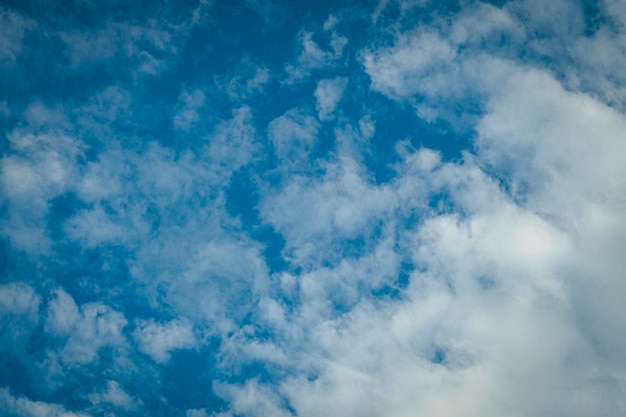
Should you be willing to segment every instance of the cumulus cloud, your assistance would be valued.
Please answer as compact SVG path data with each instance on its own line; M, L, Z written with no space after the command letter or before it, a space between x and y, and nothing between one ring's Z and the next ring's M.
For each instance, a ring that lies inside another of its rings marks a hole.
M249 106L244 106L233 111L233 117L229 120L224 121L219 124L210 139L208 147L208 155L212 162L216 167L218 172L223 175L228 175L250 162L255 155L257 145L255 139L255 131L252 121L252 114Z
M309 178L295 175L279 192L273 192L264 199L261 206L261 213L264 219L271 224L285 236L289 256L294 256L298 264L319 252L314 249L321 245L333 245L335 239L349 239L367 235L372 229L378 217L388 209L393 198L386 189L375 188L362 178L360 168L353 159L345 158L336 163L326 166L326 175L322 178Z
M89 395L90 402L95 405L105 405L109 404L124 410L131 410L137 408L139 403L124 390L117 381L109 380L107 383L106 390L99 393L96 393Z
M225 398L229 398L232 403L231 407L235 413L239 414L254 415L274 415L280 417L292 415L283 408L280 397L267 388L260 384L255 379L247 382L242 386L237 386L221 384L216 387L218 393Z
M190 410L186 410L186 412L185 416L188 417L207 417L209 416L204 409L188 409Z
M370 77L372 85L372 89L393 97L402 98L421 92L425 92L432 88L433 81L428 76L435 73L443 66L449 65L456 56L456 51L447 41L436 34L427 32L407 35L400 35L393 48L382 48L375 51L366 51L363 55L363 61L366 71Z
M171 352L180 349L187 349L195 347L197 343L191 326L188 322L180 320L176 320L163 324L152 321L140 321L133 335L139 345L139 349L158 363L166 363L171 358Z
M445 189L453 214L430 214L417 228L401 232L416 269L402 301L375 305L356 296L347 316L307 323L314 334L311 351L323 350L325 362L302 357L294 363L316 376L287 378L278 391L300 415L403 415L410 411L419 415L470 413L484 415L500 415L525 411L580 415L597 412L609 415L624 406L618 399L605 403L600 392L618 393L623 370L607 371L600 376L589 363L604 363L607 354L613 364L622 363L614 354L622 347L616 306L606 292L623 293L621 282L612 272L614 263L605 257L597 266L588 268L590 251L606 238L619 247L625 222L611 207L623 206L621 144L616 133L622 130L623 115L584 94L567 92L550 74L496 59L480 58L485 68L496 76L473 84L475 63L461 64L447 84L425 84L433 68L456 65L451 41L420 34L400 39L394 49L364 55L365 67L372 79L372 88L400 101L418 94L436 95L462 88L487 97L485 114L477 121L477 156L466 155L463 163L441 165L435 153L425 150L404 155L407 164L398 166L400 175L387 189L386 203L406 213L404 196L419 192L435 195ZM303 213L317 201L327 206L333 199L313 197L315 188L299 189L290 187L280 193L281 197L294 193L288 204L282 204L271 221L291 240L287 231L307 230L295 224L282 227L292 214ZM303 306L314 299L304 296L325 281L317 278L311 288L306 275L283 281L293 283L303 305L299 313L315 311ZM580 293L579 285L599 291L607 304L591 308ZM319 219L327 211L316 207L307 226L331 223ZM497 172L507 182L506 192L487 174ZM588 328L590 322L603 323L604 337ZM583 270L604 271L601 278L583 277ZM586 401L571 401L570 392L586 393ZM296 248L314 240L312 233L304 233ZM322 236L333 235L342 229L319 229ZM358 219L359 208L350 209L350 219ZM582 219L586 219L600 228L591 230ZM325 181L337 184L340 177L326 177ZM391 208L377 214L385 221ZM316 300L333 300L326 293ZM319 309L309 317L323 317ZM602 337L603 348L593 346ZM359 201L372 192L362 191ZM262 212L270 216L269 205ZM255 408L250 415L261 415Z
M50 243L45 231L45 220L50 200L65 192L75 182L77 174L77 160L82 154L82 145L72 137L56 129L51 132L37 132L40 126L62 127L66 123L63 113L34 104L27 109L27 115L31 128L14 130L9 136L11 151L5 153L0 161L0 183L4 198L2 204L7 213L1 226L2 234L10 239L14 245L30 252L47 252Z
M330 118L342 96L347 83L347 79L343 77L338 77L333 79L327 79L319 81L314 94L316 98L318 114L320 120L325 120Z
M283 115L271 121L268 127L268 136L272 143L275 152L280 161L281 165L287 167L295 164L294 168L306 161L309 155L316 145L319 123L312 117L303 113L297 109L291 109Z
M83 364L91 362L97 358L99 350L104 347L118 347L124 344L125 340L123 330L128 322L122 314L101 303L88 303L78 306L72 297L61 288L55 291L55 298L49 303L46 321L46 327L52 334L61 338L63 342L63 347L60 351L60 358L67 364Z
M0 286L0 322L1 326L0 335L2 339L10 346L9 350L19 354L19 350L26 346L36 327L39 323L39 309L41 302L41 298L30 285L22 282L11 282Z
M14 282L0 286L0 313L4 315L24 315L33 319L37 319L39 305L40 305L40 298L34 291L32 287L24 283L19 283Z
M67 411L62 405L37 401L33 401L25 397L18 397L14 396L6 389L2 388L0 391L0 409L12 416L25 417L37 417L41 416L52 417L87 417L87 414Z

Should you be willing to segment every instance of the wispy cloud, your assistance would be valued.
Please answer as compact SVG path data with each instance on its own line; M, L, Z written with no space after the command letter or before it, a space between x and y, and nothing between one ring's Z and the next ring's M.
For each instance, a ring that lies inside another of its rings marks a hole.
M319 36L323 36L327 42L329 48L322 48L313 38L315 32L306 31L302 31L299 35L301 46L301 51L297 58L295 63L287 65L285 69L288 77L283 81L288 84L296 82L309 76L312 71L321 69L331 66L343 56L344 49L348 42L347 37L340 35L331 25L327 25Z
M317 105L318 115L320 120L324 120L332 118L332 114L340 101L346 87L347 81L346 77L339 77L332 79L325 79L318 82L317 87L314 93L317 101Z
M68 411L62 406L58 404L42 402L40 401L33 401L25 397L14 397L8 390L4 389L0 389L0 408L4 411L20 417L35 416L70 417L84 417L88 415L83 413L76 413Z

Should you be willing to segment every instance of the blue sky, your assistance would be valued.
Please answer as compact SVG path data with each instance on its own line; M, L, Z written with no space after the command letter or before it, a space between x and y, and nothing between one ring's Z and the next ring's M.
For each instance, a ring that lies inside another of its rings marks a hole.
M13 417L48 416L314 417L527 416L614 416L626 413L625 259L626 227L626 3L618 0L570 0L454 1L404 0L311 2L243 0L125 2L4 0L0 11L0 414Z

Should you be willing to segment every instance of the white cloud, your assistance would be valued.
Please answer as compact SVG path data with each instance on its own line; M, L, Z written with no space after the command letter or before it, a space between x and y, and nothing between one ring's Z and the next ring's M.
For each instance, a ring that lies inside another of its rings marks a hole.
M62 405L49 403L38 401L33 401L25 397L19 397L13 396L6 388L0 388L0 410L12 416L21 417L87 417L87 414L67 411Z
M55 297L49 303L46 322L46 328L52 334L61 338L64 342L63 347L60 351L60 357L66 364L87 364L97 359L98 352L101 348L109 346L120 347L125 343L125 337L122 332L127 323L125 317L120 313L101 303L89 303L78 306L70 295L61 288L54 292Z
M81 212L66 222L65 231L69 238L82 241L86 248L93 248L105 243L122 241L128 232L122 225L114 223L100 206L96 206L94 209Z
M66 47L73 67L77 68L84 64L97 63L113 59L120 59L124 60L128 68L140 74L156 75L170 64L169 60L176 56L179 44L185 37L194 22L175 22L154 16L146 16L144 24L119 20L110 20L88 30L81 29L67 30L59 34Z
M251 162L257 151L257 145L255 139L255 130L252 120L252 116L251 109L247 106L243 106L233 111L233 118L222 122L217 126L214 133L209 138L208 151L208 156L213 164L215 164L218 175L223 175L230 176L230 174L250 162Z
M117 381L109 380L107 383L106 390L99 393L90 394L88 397L91 403L95 405L105 404L109 404L127 411L130 410L136 409L140 403L126 392Z
M69 334L74 326L80 319L80 314L79 309L73 298L63 290L57 290L55 294L55 298L49 303L46 322L47 328L55 334Z
M177 106L179 108L173 119L173 124L175 128L185 131L189 131L192 126L198 121L200 117L198 111L204 104L206 96L201 90L197 89L189 93L184 91L179 98L179 102Z
M376 112L355 121L334 117L348 80L328 73L343 58L346 39L336 33L340 21L331 15L320 33L301 32L302 53L286 68L288 84L325 70L314 93L319 120L301 104L268 123L267 135L280 167L268 173L252 163L262 150L253 115L263 120L265 111L243 106L205 135L199 110L207 99L199 89L182 92L172 122L178 130L197 133L205 142L193 151L173 151L144 138L135 150L122 149L129 137L107 141L117 118L127 116L133 92L111 86L74 112L36 103L25 109L21 126L8 135L9 147L0 161L4 236L15 246L35 253L52 243L46 235L50 199L72 192L85 204L63 225L64 241L90 251L102 245L121 245L129 252L125 263L137 295L153 309L180 317L171 321L134 320L133 344L156 363L147 366L156 378L178 349L198 349L217 336L221 339L216 366L236 379L245 364L264 364L270 377L230 383L215 380L215 392L228 403L229 410L186 409L187 417L277 416L540 415L560 416L621 415L626 408L626 333L624 322L626 219L625 117L621 109L624 51L621 33L623 7L609 0L600 4L609 22L590 35L581 35L584 24L574 4L556 1L544 7L535 1L516 1L503 8L476 3L451 16L435 16L417 30L401 33L407 19L381 31L396 35L391 44L366 46L360 56L373 90L415 108L421 118L454 120L458 113L475 112L466 125L475 146L452 163L434 149L412 149L409 140L396 144L395 177L378 183L364 163L375 139L394 140L381 129L375 132ZM141 402L129 394L131 385L117 374L120 362L137 368L124 332L128 320L103 301L81 304L60 288L44 308L47 346L36 369L48 368L49 378L90 372L103 348L112 348L117 367L107 370L101 389L80 394L97 411L118 408L138 412ZM176 51L175 41L151 22L145 28L107 26L83 40L66 37L76 63L106 59L108 45L150 73L161 67L143 46L168 60ZM258 191L261 226L271 226L283 239L286 270L271 274L262 247L225 208L231 175L249 165ZM39 321L40 296L25 282L0 285L1 335L22 350ZM225 91L236 105L262 91L270 78L267 68L254 64L224 78ZM33 401L0 389L0 410L19 416L73 415L59 405ZM106 135L87 153L73 136L75 123ZM397 6L403 20L419 2L380 2L378 12ZM311 161L324 144L319 135L335 133L328 158ZM559 62L549 69L541 59L559 52L569 68L560 75ZM145 385L165 402L168 388ZM517 62L518 45L526 54L524 64ZM129 44L117 37L129 30ZM598 52L592 60L586 49Z
M286 255L297 263L319 262L314 256L325 252L316 249L320 247L328 247L334 243L333 238L345 239L356 238L362 235L368 235L377 219L392 206L394 197L384 188L372 187L362 176L362 168L348 156L335 163L325 166L326 173L322 179L300 176L293 176L282 189L269 193L261 202L260 211L264 220L273 225L286 239L287 250Z
M447 70L441 84L431 84L427 94L455 94L455 89L477 92L485 99L485 114L477 117L476 155L465 154L461 163L442 163L439 154L427 149L414 151L398 148L403 161L395 166L399 176L386 185L369 184L361 175L358 163L342 154L339 163L326 165L326 176L316 179L293 176L282 189L262 195L261 216L283 234L291 262L311 268L296 276L286 273L280 277L284 292L300 303L293 313L274 300L265 300L260 311L279 336L274 340L293 376L285 378L276 389L255 382L220 393L233 404L248 398L246 415L263 415L260 404L288 402L297 415L476 415L491 416L546 413L552 415L618 414L626 405L622 399L626 365L621 299L626 292L621 275L625 265L619 251L626 242L624 147L622 136L626 128L624 115L586 94L566 91L550 74L487 55L459 62L460 72ZM371 55L372 88L403 100L419 90L421 77L453 55L435 53L422 63L412 52L429 51L421 36L418 41L398 41L407 47ZM362 233L374 219L390 226L393 245L375 263L381 270L366 274L367 256L344 262L332 270L319 265L334 248L332 239ZM377 300L369 298L358 278L397 273L400 254L408 252L416 269L399 299ZM447 206L428 207L429 200L444 194ZM418 215L417 225L405 227L400 218ZM393 69L390 62L400 63L407 73ZM348 308L338 313L334 301ZM390 71L377 61L381 56Z
M310 153L315 147L317 140L317 134L319 127L319 123L312 117L297 109L291 109L283 115L271 121L268 127L268 136L271 141L276 155L279 159L281 165L287 168L301 168L307 159Z
M217 77L215 83L218 88L224 88L229 97L234 101L240 101L245 100L258 94L263 93L271 78L270 70L266 67L257 63L249 58L244 57L234 70L232 75L225 78Z
M502 37L506 37L509 42L520 43L524 41L527 36L524 26L517 20L505 9L488 4L482 3L477 3L462 11L459 16L452 20L449 28L446 28L450 41L455 45L462 45L466 47L490 48L494 45L499 45L501 41Z
M289 364L289 360L285 353L272 340L264 341L256 339L255 330L253 326L248 325L235 330L232 335L224 339L220 348L220 354L221 360L227 363L241 363L247 361L259 361L268 366L280 365L285 366Z
M616 353L626 348L626 339L618 329L622 326L617 318L621 303L616 295L626 291L620 271L623 267L622 257L615 250L626 242L626 219L623 214L626 201L626 174L622 156L626 150L622 138L626 123L624 115L586 95L568 92L546 74L533 71L519 74L496 95L490 104L490 111L478 126L480 155L486 164L504 172L512 190L525 207L540 214L568 233L575 245L565 269L568 276L568 286L577 316L576 321L584 334L592 340L602 340L598 360L612 362L613 376L623 378L626 360Z
M621 2L618 0L605 0L601 2L601 5L610 17L610 19L614 21L619 24L621 29L626 28L626 7L623 2Z
M82 155L82 146L78 141L63 132L66 121L62 113L53 109L48 109L38 104L34 104L25 111L30 125L26 128L19 128L11 132L8 136L11 148L0 160L0 184L4 198L3 204L8 213L0 224L1 233L9 238L16 247L34 253L47 252L50 242L45 233L45 219L48 209L48 202L72 187L78 176L77 158ZM41 133L37 132L44 125L49 132Z
M111 200L118 196L124 192L124 180L132 175L130 164L122 151L118 150L110 150L99 155L98 161L87 163L83 170L83 174L76 188L77 193L82 200L90 203L102 200Z
M161 214L190 199L194 193L195 187L210 180L215 181L219 180L225 167L215 166L216 173L206 172L190 152L184 152L177 155L155 143L148 143L141 153L126 151L115 146L101 153L96 161L89 162L83 169L83 174L76 188L77 195L91 206L79 211L65 222L64 229L68 237L82 243L87 247L96 247L103 244L121 244L132 249L145 242L152 231L152 225L148 219L147 213L149 206L153 211L153 216L159 219Z
M1 115L5 118L9 117L11 115L11 111L6 101L1 101L0 104L0 115Z
M169 301L188 316L194 318L198 324L209 327L205 330L211 333L225 334L237 327L236 322L244 317L256 304L259 297L266 294L268 290L267 268L258 245L246 240L234 241L230 239L207 241L206 237L198 237L185 259L192 260L181 265L182 271L176 272L176 282L169 282ZM164 279L169 281L173 278L166 275Z
M11 283L0 286L0 314L5 315L24 315L29 317L34 320L37 319L39 305L41 300L40 298L29 285L17 282L13 282Z
M209 416L204 409L188 409L187 411L186 409L185 417L209 417Z
M346 87L347 81L346 77L335 77L337 78L320 80L317 85L316 89L314 93L317 101L316 107L318 111L319 120L327 120L331 118L334 111L341 98Z
M136 329L133 335L138 344L141 351L149 356L158 363L163 364L168 362L171 356L171 352L180 349L189 349L197 346L197 342L191 326L189 322L182 320L176 320L163 324L158 323L152 320L147 321L139 321Z
M280 397L264 386L260 384L255 380L249 380L242 386L223 384L215 384L214 389L220 396L229 400L231 409L237 414L256 416L268 416L285 417L293 415L284 410Z
M264 85L269 81L270 75L268 68L257 68L255 71L254 76L250 79L246 81L246 92L249 94L262 91Z
M344 49L348 42L347 38L338 34L334 30L330 35L329 45L332 50L323 50L313 39L313 32L304 31L300 33L300 39L302 46L302 50L295 63L287 66L285 69L287 76L285 83L290 84L308 77L312 71L321 69L332 65L342 57Z
M436 34L427 32L423 33L399 35L395 45L391 48L383 48L373 51L365 51L362 58L365 69L371 80L371 89L395 98L406 98L419 92L425 92L432 88L432 84L437 81L433 75L439 71L440 67L449 65L456 58L456 50L447 41Z
M366 258L353 261L358 267L344 274L323 274L320 270L298 277L298 298L301 304L296 315L283 322L280 313L271 315L291 338L286 346L304 346L303 350L292 352L288 368L301 370L283 382L277 391L266 392L270 386L232 390L242 398L253 398L252 404L262 403L256 396L266 394L265 401L275 404L283 394L298 415L454 415L468 410L474 415L496 416L526 412L548 412L555 415L586 415L594 410L609 414L621 408L616 396L607 405L600 392L619 392L620 370L599 372L594 368L604 360L593 348L592 340L581 333L567 283L562 274L575 248L569 236L546 220L512 203L493 181L468 160L464 165L423 163L430 151L421 151L422 157L413 160L435 185L447 187L457 208L467 210L467 217L452 215L435 216L415 229L402 232L403 245L413 253L413 261L417 266L402 300L379 302L355 297L348 313L334 317L326 315L335 308L315 309L315 303L327 302L342 291L358 288L354 281L341 284L342 279L372 278L393 270L398 261L392 249L373 262L381 271L358 272ZM571 402L570 392L579 392L587 400ZM257 405L251 405L246 415L262 415ZM443 352L443 363L433 363L437 348ZM613 334L619 324L612 322ZM318 292L326 285L329 292Z
M491 100L488 105L488 112L478 125L479 158L491 167L495 167L507 176L513 189L518 191L527 202L528 207L561 220L580 218L578 210L583 209L587 203L600 203L613 210L624 203L625 169L620 156L626 151L626 146L621 139L621 135L626 126L626 118L620 113L586 95L567 92L553 79L544 73L533 71L517 71ZM519 190L522 185L530 187L528 191Z
M22 41L26 31L34 26L33 22L10 10L2 9L0 12L0 67L15 65L15 60L22 50Z
M30 337L37 326L39 322L39 308L41 301L41 297L36 293L32 287L27 284L20 282L12 282L0 286L0 334L2 338L7 344L6 348L15 352L21 354L20 350L26 346Z
M78 121L82 124L89 127L90 130L95 131L104 136L105 132L109 134L111 133L102 128L112 123L121 120L125 118L129 118L133 115L131 109L132 97L130 92L117 85L112 85L95 94L86 104L74 110L78 117Z

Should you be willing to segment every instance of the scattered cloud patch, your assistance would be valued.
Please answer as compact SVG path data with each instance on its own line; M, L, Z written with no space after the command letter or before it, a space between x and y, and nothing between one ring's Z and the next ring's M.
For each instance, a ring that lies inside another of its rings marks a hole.
M162 324L152 321L143 321L139 322L136 329L133 334L135 339L139 345L139 349L144 353L148 355L155 361L162 364L169 361L172 352L178 349L187 349L195 347L197 343L192 329L189 323L181 320L177 320Z
M106 386L106 390L102 392L89 395L89 399L92 404L96 406L101 405L110 405L126 410L132 410L138 407L138 402L133 398L120 386L118 382L109 379Z
M318 82L317 87L314 94L317 101L316 107L318 111L318 116L320 120L326 120L330 119L341 98L346 87L347 81L346 77L339 77L332 79L325 79Z
M187 132L192 126L195 123L199 120L199 116L198 109L204 105L205 99L205 94L200 90L196 90L190 93L182 92L180 99L180 108L176 113L173 120L174 127Z
M72 297L60 288L55 293L55 298L49 303L46 321L46 327L52 334L61 338L64 347L59 351L62 361L69 364L85 364L96 360L99 350L104 347L121 347L125 342L123 330L127 323L126 318L120 313L101 303L89 303L78 306Z
M61 405L57 404L38 401L33 401L25 397L17 397L12 395L8 390L3 388L4 389L0 389L0 409L12 416L14 415L20 417L36 417L40 416L61 417L85 417L89 414L81 413L76 413L68 411Z
M344 49L348 42L347 38L339 34L333 30L330 34L324 33L328 38L328 49L320 47L318 43L313 38L314 32L304 31L299 34L302 49L294 64L287 65L285 69L287 77L283 82L290 84L306 78L310 75L312 71L322 69L331 66L343 56Z

